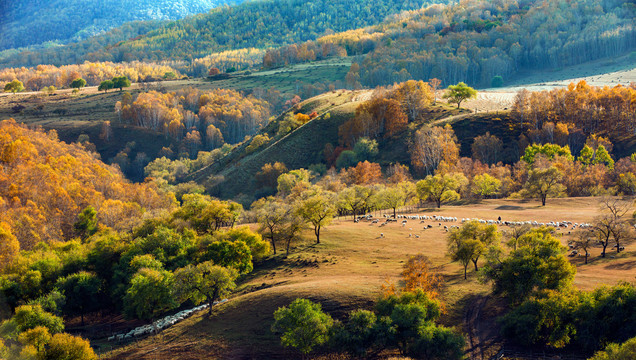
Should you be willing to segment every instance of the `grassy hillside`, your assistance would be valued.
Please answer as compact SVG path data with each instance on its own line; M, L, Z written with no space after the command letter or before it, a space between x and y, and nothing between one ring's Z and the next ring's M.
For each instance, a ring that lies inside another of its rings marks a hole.
M67 142L75 142L80 134L88 134L91 142L95 144L103 160L107 161L113 157L131 141L137 142L137 151L145 153L153 159L162 147L172 146L173 142L162 135L148 130L119 124L117 115L114 110L116 102L121 100L122 93L114 90L108 93L98 92L96 87L88 87L76 96L69 90L58 90L54 96L45 96L39 93L20 93L16 94L0 93L0 119L14 118L18 122L22 122L31 126L40 126L58 131L60 138ZM157 88L163 91L175 91L187 87L192 87L203 91L218 88L227 88L251 94L255 89L276 89L286 98L291 98L305 85L322 86L314 91L326 91L326 84L339 82L343 82L350 65L344 58L329 61L298 65L272 71L234 74L231 78L219 80L197 79L162 82ZM99 138L103 121L111 121L114 134L108 142ZM134 96L144 90L138 83L127 89Z
M306 242L297 244L293 254L289 258L273 257L262 264L241 283L234 297L227 303L215 309L212 318L201 313L157 335L115 350L104 356L109 359L149 359L169 357L173 359L204 359L215 358L234 359L259 358L278 359L301 358L294 351L282 348L279 340L270 330L276 308L289 304L295 297L304 297L321 302L325 311L340 319L349 311L358 307L371 308L380 292L380 286L385 280L397 281L403 264L409 256L423 252L431 261L435 270L443 274L445 284L441 297L447 307L447 313L442 317L444 325L455 326L466 334L472 325L480 330L473 334L477 347L481 349L485 359L497 352L501 344L495 319L505 308L501 301L488 296L489 286L479 283L475 274L470 270L468 280L464 282L461 266L446 258L446 232L435 223L428 221L423 225L417 221L404 228L397 224L389 225L379 229L376 224L341 219L324 230L320 245L313 245L312 234L305 233ZM598 211L595 199L552 199L544 209L535 201L523 202L512 200L487 200L479 204L445 207L441 210L421 209L420 214L493 219L548 221L555 218L581 222L591 221ZM584 266L582 258L571 258L577 269L575 283L578 288L588 290L600 284L612 284L636 277L636 269L633 265L636 252L630 250L615 258L598 259L600 249L593 248L591 262ZM94 343L109 348L111 344L96 338ZM474 320L469 319L469 310L478 310ZM427 224L433 224L433 229L421 230ZM419 234L421 238L408 237L409 233ZM381 358L388 358L397 354L382 354ZM338 357L317 356L322 359L333 359ZM567 232L561 240L565 244L568 237ZM385 234L385 238L378 237L381 231ZM482 297L486 295L486 301L478 302ZM572 349L567 349L565 353L572 354Z

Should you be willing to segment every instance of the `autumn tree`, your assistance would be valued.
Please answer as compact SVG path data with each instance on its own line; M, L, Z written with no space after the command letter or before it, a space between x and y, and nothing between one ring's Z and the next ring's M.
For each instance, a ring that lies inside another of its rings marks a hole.
M526 198L539 197L543 206L545 206L547 197L552 197L560 195L564 190L564 185L561 183L562 179L562 174L555 166L551 166L545 169L531 169L528 173L528 178L524 186L522 193Z
M336 195L328 192L320 192L316 193L310 192L306 192L301 198L296 206L296 211L302 218L313 226L315 237L316 235L316 243L320 244L320 232L322 228L330 224L336 213Z
M503 152L503 142L497 137L486 131L486 135L476 136L471 147L472 151L473 159L479 160L483 163L490 165L495 164L499 161Z
M409 200L412 200L409 196L409 189L407 188L408 184L412 187L414 187L412 183L402 183L393 186L385 187L375 194L378 204L383 208L389 208L393 210L393 217L396 218L396 210L401 207L406 205Z
M4 268L9 265L18 254L20 249L20 245L17 239L11 232L11 230L8 224L4 222L0 222L0 270Z
M414 167L426 175L433 174L443 160L449 167L453 165L459 160L459 147L456 136L450 125L444 127L432 126L427 126L422 128L415 133L412 144L410 147L411 161Z
M398 84L396 88L392 91L390 96L395 99L401 104L404 111L408 116L409 123L420 119L422 113L428 105L433 101L434 95L430 85L422 81L409 80L403 83Z
M95 360L99 358L96 355L90 345L90 342L80 337L71 335L66 333L55 334L48 343L41 359L50 360L58 359L73 360Z
M426 256L422 254L418 254L409 258L409 260L404 264L402 273L401 274L404 281L404 291L411 292L420 289L428 294L433 298L437 297L439 291L442 285L442 278L432 270L430 262Z
M593 230L596 234L596 238L603 249L600 257L605 257L607 247L612 239L616 244L617 252L620 252L621 242L628 239L629 231L630 226L624 218L631 206L629 202L614 198L605 197L600 200L600 205L601 215L595 218L593 225Z
M278 199L273 197L269 197L258 200L251 205L254 210L259 224L259 232L270 241L274 255L277 253L277 249L276 244L282 241L282 236L290 207Z
M433 103L435 106L437 99L437 91L441 83L441 80L437 78L431 78L433 79L429 79L428 83L431 88L433 96Z
M236 271L230 268L215 265L213 261L206 261L195 266L191 265L176 270L174 276L178 297L180 301L191 300L196 304L206 301L208 305L208 314L211 315L214 302L220 300L229 294L236 286L234 282L238 275Z
M456 85L450 85L447 90L443 97L444 98L453 103L457 103L457 108L459 108L461 103L465 100L477 97L477 91L471 87L467 86L464 82L460 82Z
M259 187L267 187L273 189L277 187L278 183L277 181L280 175L288 172L287 168L284 163L278 162L273 163L267 163L261 167L261 170L255 174L255 178Z
M442 202L456 200L460 198L458 191L461 187L467 183L467 179L461 173L456 173L454 174L438 174L434 176L428 175L425 179L421 180L416 183L418 197L421 201L428 200L435 202L436 206L440 208Z
M595 244L596 240L594 234L594 232L587 229L579 229L575 234L574 239L572 242L572 248L584 253L585 264L588 264L589 251Z

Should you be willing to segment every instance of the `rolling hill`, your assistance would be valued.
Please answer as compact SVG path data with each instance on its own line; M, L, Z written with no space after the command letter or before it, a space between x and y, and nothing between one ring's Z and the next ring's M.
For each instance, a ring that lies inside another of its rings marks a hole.
M0 50L40 45L44 43L59 44L81 40L97 35L131 21L160 20L175 20L191 15L206 12L217 6L229 3L235 3L241 1L211 0L139 0L113 0L109 1L89 0L78 0L74 1L64 0L43 1L39 0L7 0L0 3L0 31L3 35L0 39Z
M230 7L219 7L210 12L167 23L146 33L132 34L130 38L113 37L112 43L93 38L63 47L41 49L24 54L6 54L0 57L0 66L34 66L44 63L58 65L85 61L178 60L204 57L212 53L253 47L263 49L312 40L324 35L364 27L381 23L387 16L421 8L433 3L447 3L449 0L411 0L407 1L387 0L334 0L291 0L287 1L264 0L248 2ZM128 20L140 20L139 16ZM7 23L4 28L12 29Z

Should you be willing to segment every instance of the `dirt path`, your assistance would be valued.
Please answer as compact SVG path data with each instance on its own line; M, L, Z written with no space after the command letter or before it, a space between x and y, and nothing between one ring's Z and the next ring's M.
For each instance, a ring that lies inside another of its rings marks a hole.
M464 317L464 325L467 336L468 344L467 354L469 359L474 360L485 360L484 350L482 342L483 340L481 336L481 312L488 299L488 296L476 295L467 306Z

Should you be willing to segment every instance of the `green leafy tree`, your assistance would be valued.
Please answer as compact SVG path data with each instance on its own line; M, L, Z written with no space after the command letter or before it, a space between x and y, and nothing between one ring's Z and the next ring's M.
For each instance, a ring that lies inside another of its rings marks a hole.
M610 170L614 168L614 161L606 149L603 145L599 145L597 149L596 150L595 163L598 164L604 164Z
M21 92L25 90L24 86L22 82L16 79L13 80L5 85L4 90L6 92L13 92L11 93Z
M175 270L175 277L176 291L180 300L184 301L189 299L198 304L205 300L208 304L209 315L211 315L214 302L221 299L229 294L236 286L234 281L238 275L234 269L219 266L210 261L206 261L195 266L191 265Z
M528 178L522 191L522 196L529 198L539 197L543 206L545 206L547 197L553 197L561 195L564 191L565 187L561 182L563 177L561 172L556 167L552 166L546 169L531 169L528 174Z
M52 335L64 331L64 324L62 318L58 317L43 310L40 305L24 305L17 308L16 307L15 314L11 320L15 324L16 330L20 333L40 326L47 328Z
M384 348L389 343L390 339L387 335L391 332L385 329L391 327L388 318L379 319L374 312L366 310L359 309L351 312L347 320L344 324L340 322L335 322L331 332L329 342L331 348L342 350L350 354L359 358L367 358L370 351L377 351Z
M308 184L312 176L309 170L303 169L296 169L298 170L293 170L279 176L277 180L277 188L279 195L284 196L282 197L289 195L295 187L301 184Z
M525 148L524 155L520 158L525 162L530 165L534 164L535 158L537 154L541 154L545 156L548 160L553 160L557 155L566 157L569 160L573 162L574 158L571 154L569 146L560 146L556 144L552 144L548 143L543 145L537 144L533 144Z
M104 80L106 81L102 81L98 87L98 91L104 91L105 93L109 92L107 91L114 88L114 84L113 81L109 80Z
M472 191L473 193L482 197L489 197L498 194L501 188L502 184L500 180L486 173L477 175L473 178L473 185Z
M353 148L353 153L354 151L356 157L356 161L360 162L365 161L370 161L374 159L377 155L379 151L378 150L378 144L376 140L372 140L368 138L363 137L358 140L355 144Z
M70 84L70 86L71 88L80 90L85 87L87 83L86 82L84 79L80 78L73 80Z
M499 233L496 225L481 224L477 221L470 221L465 223L458 229L452 230L448 238L448 253L454 261L459 261L464 267L464 276L466 280L466 272L469 261L472 261L477 272L478 270L478 260L486 251L489 247L498 246L501 237Z
M389 317L390 325L383 328L388 332L383 336L390 340L389 344L397 347L405 355L416 358L439 359L459 359L463 358L464 337L449 329L435 324L434 321L438 319L442 311L441 303L419 288L414 291L386 296L379 300L376 306L378 317Z
M119 77L115 77L112 79L113 85L114 88L118 88L122 92L124 87L130 87L131 83L129 79L125 76L121 76Z
M336 160L336 167L340 169L349 167L354 166L357 162L357 156L355 152L351 150L345 150L340 153L340 154Z
M300 298L295 300L287 307L282 307L276 310L274 314L275 321L272 326L272 331L281 334L281 341L284 346L290 346L295 348L302 353L304 357L313 350L314 347L324 344L328 339L328 335L333 324L332 318L327 314L322 311L320 304L314 303L309 300Z
M421 180L416 183L417 195L420 200L427 200L434 201L439 209L441 206L442 202L452 201L460 198L458 191L461 187L467 183L467 179L461 174L458 173L454 174L447 174L428 175L425 179Z
M590 360L621 360L636 359L636 336L619 345L614 343L610 344L602 351L597 352Z
M173 291L175 284L173 274L168 271L142 268L133 277L123 299L124 307L124 312L127 317L148 320L152 320L164 312L176 307Z
M84 324L84 315L89 312L98 310L102 303L101 298L101 288L102 284L100 279L94 274L83 271L58 279L56 286L66 298L64 309L65 313L72 315L80 314L82 325Z
M574 322L572 309L576 309L579 304L579 298L574 292L564 291L550 291L539 297L526 301L502 318L502 333L507 337L527 346L543 344L556 348L563 348L573 340L576 334L576 328Z
M591 148L589 145L585 145L580 152L578 159L581 163L585 166L596 164L602 164L606 166L610 169L613 169L614 165L614 161L611 157L604 145L600 145L595 149Z
M521 236L517 250L512 251L505 259L490 258L482 270L484 279L493 283L494 292L504 294L512 302L518 303L541 290L563 290L571 287L576 271L575 267L568 261L564 254L567 249L561 245L560 241L551 235L551 228L544 228L534 229Z
M491 87L496 88L502 87L504 85L504 81L502 76L498 75L496 76L494 76L491 81Z
M94 234L97 230L97 212L93 206L89 205L78 215L78 221L73 225L76 231L82 239L86 239Z
M450 85L447 90L443 97L452 103L457 103L457 108L459 108L461 103L465 100L477 97L477 91L471 87L470 87L463 82L461 82L456 85Z
M241 240L233 241L223 239L216 241L202 241L200 246L204 248L201 260L206 261L211 261L216 265L232 268L243 274L249 273L253 270L252 257L249 246Z
M300 200L296 206L296 210L299 216L300 216L313 227L316 238L316 243L320 244L320 232L322 228L329 225L336 214L336 198L335 194L326 192L320 192Z
M365 213L370 208L373 194L372 188L357 185L345 189L338 194L338 206L344 210L349 211L353 214L354 220L356 215Z
M262 236L256 232L252 231L248 226L240 226L216 233L214 237L220 240L226 240L235 242L240 241L246 244L249 248L253 261L259 261L271 253L271 247L269 243L263 240Z

